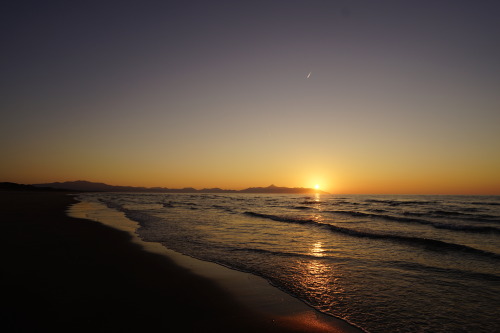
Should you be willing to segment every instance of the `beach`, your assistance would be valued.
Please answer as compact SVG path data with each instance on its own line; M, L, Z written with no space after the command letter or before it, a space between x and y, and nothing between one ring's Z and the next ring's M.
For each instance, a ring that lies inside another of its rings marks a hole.
M133 242L130 233L113 228L94 221L69 217L66 213L68 207L77 201L66 192L18 191L1 191L0 195L2 262L2 283L1 320L6 332L51 332L59 330L72 331L123 332L161 330L191 332L352 332L359 331L347 325L338 325L294 314L290 316L273 314L273 311L257 311L240 298L220 287L220 283L196 274L165 256L145 250L144 246Z
M182 267L211 280L255 313L275 318L275 322L307 322L308 329L327 323L335 327L348 322L372 333L399 332L491 332L497 330L498 280L500 197L492 196L376 195L340 195L266 194L130 193L82 193L77 196L78 202L67 212L70 216L88 219L128 232L134 242L148 251L166 256Z

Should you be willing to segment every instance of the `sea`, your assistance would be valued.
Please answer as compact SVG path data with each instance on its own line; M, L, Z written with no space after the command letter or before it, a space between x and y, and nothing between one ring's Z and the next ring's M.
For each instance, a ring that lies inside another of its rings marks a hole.
M500 332L500 196L349 195L233 194L154 194L132 193L86 193L79 196L80 201L103 203L110 209L122 212L130 219L139 223L136 233L145 241L158 242L168 248L186 255L263 277L273 285L322 312L345 320L369 332Z

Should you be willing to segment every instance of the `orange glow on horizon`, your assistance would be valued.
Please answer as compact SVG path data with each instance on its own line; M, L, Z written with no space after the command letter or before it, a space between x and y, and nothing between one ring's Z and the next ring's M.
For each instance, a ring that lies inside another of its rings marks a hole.
M415 170L403 165L396 167L374 163L368 167L361 167L347 162L341 167L324 162L321 169L316 165L295 165L288 170L281 165L266 165L262 167L258 164L231 164L230 167L219 164L215 167L205 164L188 166L189 168L179 169L177 165L152 161L125 161L117 164L108 160L103 167L91 159L81 160L75 158L74 162L51 164L51 159L41 159L39 164L35 174L30 163L13 163L12 168L3 170L4 177L0 181L30 184L84 180L122 186L180 188L191 187L196 189L211 188L242 190L251 187L266 187L272 184L282 187L304 187L333 194L424 194L481 195L500 195L500 180L494 167L483 167L481 172L473 172L474 168L463 164L455 169L440 168ZM311 170L303 173L302 170Z
M328 8L338 12L339 3L296 1L284 10L280 24L258 6L226 6L214 15L199 15L185 0L172 11L162 6L144 6L144 15L135 16L136 6L120 5L120 12L138 19L134 24L143 28L135 30L128 20L113 20L113 30L100 9L113 13L111 4L86 7L90 19L64 20L69 6L54 6L48 19L42 11L26 15L24 6L15 6L5 28L13 35L3 43L10 69L1 75L9 90L2 99L3 118L0 124L0 182L31 184L84 180L115 185L140 187L241 189L271 186L308 189L309 193L354 194L441 194L500 195L500 101L498 97L498 61L491 54L493 45L497 45L500 23L491 12L491 6L474 2L436 16L432 5L414 1L414 9L399 5L389 10L355 1L349 11L363 14L340 20L322 20L320 30L316 15L295 15ZM52 36L41 53L28 30L40 20L50 21L38 34ZM92 59L75 52L88 46L89 35L101 31L113 32L92 41ZM202 19L204 34L192 33ZM60 53L62 44L68 57L46 57ZM55 31L77 31L71 38ZM466 56L456 54L461 50L475 50ZM228 24L221 30L220 17ZM173 29L177 33L156 33ZM240 23L258 21L258 25ZM235 36L245 36L244 43Z

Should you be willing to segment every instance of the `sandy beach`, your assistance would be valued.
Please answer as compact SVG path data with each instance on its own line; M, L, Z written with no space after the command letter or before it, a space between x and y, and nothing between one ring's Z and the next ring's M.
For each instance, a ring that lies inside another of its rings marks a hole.
M277 315L256 310L209 278L197 275L165 256L147 251L140 245L133 242L130 234L93 221L68 217L65 210L76 200L65 192L1 191L0 196L2 259L2 279L1 321L6 332L45 332L58 330L77 331L147 331L160 329L193 332L337 332L357 331L346 325L337 325L324 321L319 326L317 320L294 314L289 316Z

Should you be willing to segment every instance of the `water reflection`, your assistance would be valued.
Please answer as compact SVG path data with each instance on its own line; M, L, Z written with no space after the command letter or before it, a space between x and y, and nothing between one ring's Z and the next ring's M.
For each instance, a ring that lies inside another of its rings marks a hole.
M325 290L329 283L332 273L329 266L328 266L320 260L316 260L312 259L307 262L305 266L306 273L305 276L307 280L306 281L308 287L317 290ZM309 251L309 255L320 258L324 256L324 250L322 246L322 242L315 242L311 247Z
M341 271L334 265L323 258L326 256L322 241L313 242L308 251L308 255L315 257L308 260L302 261L298 263L299 275L297 273L298 281L307 296L306 297L313 305L321 310L329 310L336 302L336 298L343 293L343 289L339 284L341 275Z
M322 247L322 242L318 241L319 242L314 243L310 250L310 254L317 257L323 257L324 254L323 253L324 251Z
M309 215L309 219L316 222L317 223L322 223L324 222L324 218L322 214L318 213L313 213Z

